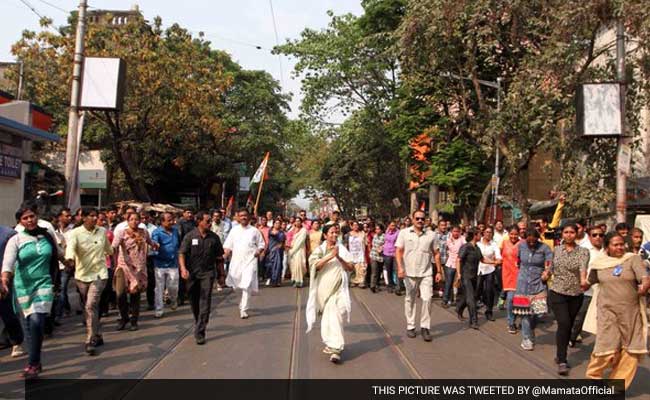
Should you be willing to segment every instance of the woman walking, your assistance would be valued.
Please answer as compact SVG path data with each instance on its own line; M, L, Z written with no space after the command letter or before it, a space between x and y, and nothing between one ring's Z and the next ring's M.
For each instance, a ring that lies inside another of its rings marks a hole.
M484 261L482 253L477 244L480 239L479 231L469 230L466 235L467 242L461 246L456 263L457 265L456 269L455 286L461 288L458 292L459 298L456 309L458 319L462 321L465 308L468 308L469 314L469 324L472 329L479 329L476 297L478 286L478 278L479 262Z
M309 232L309 247L310 251L314 251L318 247L320 246L323 240L323 235L321 229L321 225L322 225L320 220L314 220L311 225L311 229Z
M382 253L385 240L384 237L384 226L381 224L376 224L374 235L372 240L372 244L370 252L371 272L370 287L372 292L376 293L377 289L377 285L380 279L379 273L381 273L383 266L383 260Z
M596 307L596 313L589 312L585 326L596 324L597 328L596 341L586 373L588 379L603 379L604 371L609 367L613 368L608 379L624 379L625 389L629 388L634 378L641 357L648 353L647 341L648 337L648 323L645 311L645 295L650 287L650 280L642 260L638 255L625 252L625 240L620 234L615 232L607 235L605 240L606 254L601 255L591 263L588 279L583 285L583 290L598 282L598 290L594 295L591 307Z
M359 222L353 221L351 224L351 230L347 236L347 241L346 239L348 250L352 257L352 261L354 265L354 276L351 281L352 286L357 286L361 288L365 288L365 279L367 267L365 259L365 249L367 242L366 234L360 230Z
M516 290L513 300L514 313L522 317L522 341L521 346L523 350L530 351L534 350L535 338L535 328L539 317L547 313L547 305L546 282L550 275L550 269L553 257L553 253L547 244L540 242L540 233L534 229L527 229L525 242L518 246L519 271Z
M513 311L513 298L516 290L517 278L519 270L518 266L519 262L518 258L519 246L521 242L519 235L519 228L514 224L508 231L508 235L501 243L502 267L501 271L503 290L506 296L506 308L508 331L511 334L517 334L517 327L515 323L515 315Z
M350 254L344 246L338 244L339 226L335 224L324 226L324 236L326 241L313 251L309 259L310 269L310 281L309 296L306 309L307 333L311 330L318 314L322 314L321 323L321 336L325 346L323 353L329 355L331 362L336 363L341 360L341 354L344 349L343 318L346 314L349 320L351 305L348 284L348 272L353 270Z
M8 241L4 253L0 286L0 297L9 295L12 282L19 305L24 316L29 339L29 346L28 350L29 358L28 364L22 372L22 376L27 379L35 379L42 370L41 357L41 352L47 316L51 313L54 296L54 284L58 270L58 256L56 242L46 229L37 225L38 217L30 207L21 207L16 213L16 220L26 229L11 237Z
M127 322L131 324L129 331L138 331L138 321L140 305L140 294L147 288L147 270L146 266L147 250L147 244L157 250L157 245L152 241L146 229L139 228L140 216L136 213L130 213L127 218L128 227L123 230L118 230L115 234L112 245L113 249L117 254L117 266L114 276L114 287L117 294L118 306L121 318L117 328L118 332L125 329Z
M552 274L553 278L549 285L548 301L557 321L556 342L556 356L555 361L558 366L558 375L569 375L569 366L567 362L567 354L572 328L583 301L583 292L580 285L586 280L587 269L589 261L589 252L586 248L578 246L576 242L577 228L576 224L569 224L561 228L563 243L554 249L552 268Z
M268 254L266 256L265 261L266 279L267 277L266 285L277 287L282 283L282 262L284 255L284 249L286 237L284 233L281 229L281 219L276 219L273 223L273 225L269 232Z
M291 243L288 247L289 266L291 273L291 278L294 287L299 288L303 287L303 280L306 272L307 256L307 230L303 227L301 218L296 216L294 223L293 237Z

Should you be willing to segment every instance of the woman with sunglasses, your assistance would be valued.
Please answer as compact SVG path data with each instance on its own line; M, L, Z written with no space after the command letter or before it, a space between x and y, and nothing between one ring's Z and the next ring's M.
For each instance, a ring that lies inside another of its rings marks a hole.
M25 229L12 237L7 243L4 254L0 284L0 297L5 297L10 293L9 289L12 283L29 332L29 359L27 367L22 371L22 376L27 379L35 379L42 370L41 359L41 351L45 328L46 319L52 310L54 294L54 284L59 267L58 260L57 246L55 240L46 229L38 226L38 218L32 208L28 206L19 209L16 213L16 219Z
M567 224L561 228L563 243L554 249L552 268L553 278L549 285L548 301L557 321L556 342L556 356L555 361L558 367L558 374L564 376L569 374L569 366L567 362L567 352L572 328L576 317L580 309L583 299L583 292L580 284L586 280L587 270L589 259L589 251L577 245L576 240L578 229L575 224Z
M569 343L569 347L575 347L577 343L582 343L582 331L585 318L592 299L593 289L593 286L583 293L584 295L582 305L575 319ZM588 272L592 263L597 257L605 252L604 247L604 240L605 232L599 224L588 228L587 235L589 242L582 246L588 249L590 255Z
M607 235L605 239L606 254L600 256L592 262L588 278L582 285L584 290L594 283L600 284L598 290L594 295L592 306L597 308L594 317L590 310L586 325L596 324L596 341L586 373L588 379L603 379L605 369L612 367L609 379L624 379L625 389L629 388L635 375L641 357L647 354L648 328L647 316L645 314L645 294L650 287L650 280L643 262L637 254L626 253L625 240L619 233L614 232Z

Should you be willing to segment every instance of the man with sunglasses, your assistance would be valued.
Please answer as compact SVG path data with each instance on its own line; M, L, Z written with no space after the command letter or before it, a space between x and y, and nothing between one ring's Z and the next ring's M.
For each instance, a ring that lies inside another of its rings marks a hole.
M242 295L240 303L240 316L243 320L249 317L248 313L250 296L258 291L258 281L257 276L258 260L263 258L266 243L260 231L255 227L250 225L250 215L246 209L243 209L238 212L238 217L239 225L233 227L224 244L225 258L230 260L230 265L226 281L226 285L242 291Z
M604 241L605 231L598 225L587 228L587 234L588 242L581 245L589 250L590 256L590 265L594 259L604 252ZM575 320L571 334L569 344L570 347L575 347L576 343L582 342L581 332L587 311L593 295L593 285L584 294L584 299Z
M407 323L407 337L416 338L415 322L416 312L415 300L419 289L422 304L420 322L421 335L426 342L433 340L430 333L430 310L432 296L434 255L436 247L435 235L432 231L424 229L426 217L424 211L416 211L413 215L413 225L400 231L395 245L396 249L396 258L398 270L398 277L404 281L406 291L405 296L405 312ZM436 267L437 271L434 281L439 282L442 277L442 271Z

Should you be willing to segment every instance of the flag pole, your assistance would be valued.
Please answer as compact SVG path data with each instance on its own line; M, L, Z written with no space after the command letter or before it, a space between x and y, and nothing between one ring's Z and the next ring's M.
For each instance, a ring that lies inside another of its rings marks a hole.
M259 168L262 168L261 175L259 178L259 182L258 191L256 199L254 206L254 215L257 216L258 207L262 190L263 185L266 175L266 170L268 167L268 161L270 153L267 152ZM253 180L257 177L257 172L256 175ZM258 168L258 172L260 172Z
M257 196L254 207L254 215L257 216L258 206L262 190L264 180L264 176L263 176L259 184Z

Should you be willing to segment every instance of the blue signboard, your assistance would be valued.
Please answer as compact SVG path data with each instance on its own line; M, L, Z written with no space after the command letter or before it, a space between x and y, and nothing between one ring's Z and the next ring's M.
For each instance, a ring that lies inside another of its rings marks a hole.
M0 145L0 177L19 179L21 178L22 157L22 153L21 149L10 146L4 145Z

